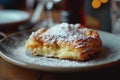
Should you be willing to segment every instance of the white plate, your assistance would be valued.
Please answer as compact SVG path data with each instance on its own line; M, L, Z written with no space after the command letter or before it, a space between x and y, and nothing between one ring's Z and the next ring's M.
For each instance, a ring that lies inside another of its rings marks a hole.
M86 61L85 62L77 61L63 60L54 58L38 57L32 56L31 53L26 50L24 46L25 42L28 38L31 33L31 31L29 32L19 33L9 36L11 37L5 38L5 39L1 41L0 46L0 52L1 50L0 56L11 63L24 67L34 69L46 71L52 71L63 72L80 71L84 71L89 70L102 68L104 67L108 67L115 64L118 64L120 60L120 45L119 40L120 42L120 37L105 32L99 31L101 38L103 42L103 47L100 53L97 57L92 60Z
M30 17L29 13L25 12L26 11L14 10L0 10L0 24L6 24L11 23L18 22L26 20Z
M0 27L1 31L3 28L4 30L13 28L13 29L17 27L21 24L28 20L30 18L30 14L27 12L19 10L0 10Z

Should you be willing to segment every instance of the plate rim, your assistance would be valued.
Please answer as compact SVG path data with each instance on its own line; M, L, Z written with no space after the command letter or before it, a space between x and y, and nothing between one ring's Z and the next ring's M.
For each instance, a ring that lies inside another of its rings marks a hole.
M4 53L0 52L0 56L6 61L14 65L15 65L25 68L36 70L46 71L51 72L73 72L88 71L95 70L105 68L110 66L117 65L119 62L120 64L120 60L114 61L107 63L98 64L93 66L93 65L84 66L78 67L79 66L75 67L60 67L48 66L35 64L29 63L19 62L21 61L15 60L14 59L7 57L9 56L4 55Z

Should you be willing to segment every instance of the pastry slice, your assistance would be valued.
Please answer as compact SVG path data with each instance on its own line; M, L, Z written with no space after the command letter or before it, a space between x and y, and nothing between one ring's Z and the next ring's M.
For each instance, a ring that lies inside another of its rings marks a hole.
M32 33L29 38L26 42L25 47L31 51L32 55L38 55L48 57L63 59L75 60L82 61L90 59L96 54L98 54L102 46L102 42L98 33L96 30L85 28L81 27L80 24L74 24L62 23L55 26L48 28L50 29L42 28L40 29L35 32Z

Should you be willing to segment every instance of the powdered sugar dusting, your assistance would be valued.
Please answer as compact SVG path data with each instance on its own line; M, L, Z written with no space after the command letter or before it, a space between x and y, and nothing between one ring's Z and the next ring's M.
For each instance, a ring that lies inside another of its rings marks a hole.
M74 43L76 42L74 41L81 40L89 39L87 38L92 36L86 36L85 33L87 30L91 30L87 28L84 28L80 29L81 24L80 26L80 24L75 24L61 23L63 24L59 24L55 26L50 28L45 32L41 34L39 34L40 30L37 31L33 33L32 34L30 37L30 38L34 38L34 36L40 37L46 42L48 42L52 44L53 43L56 41L58 41L67 42L65 41ZM77 47L76 48L83 46L81 45L76 45Z
M44 36L48 36L49 37L50 36L55 37L51 40L51 39L45 39L44 37L44 40L51 42L52 41L53 42L52 40L57 41L55 40L60 41L72 41L78 39L82 39L86 38L83 33L85 31L81 31L81 30L77 28L81 25L76 25L64 23L63 23L59 25L55 25L57 26L51 28L46 32L43 34L41 35Z

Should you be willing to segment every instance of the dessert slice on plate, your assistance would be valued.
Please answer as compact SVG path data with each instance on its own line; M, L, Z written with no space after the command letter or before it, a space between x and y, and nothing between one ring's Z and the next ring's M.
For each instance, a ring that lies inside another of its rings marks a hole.
M98 33L96 30L81 27L81 25L79 24L74 24L62 23L48 29L42 28L38 30L37 31L32 33L29 38L26 42L25 47L29 49L33 55L38 55L48 57L58 58L62 59L77 60L81 61L90 59L96 54L98 54L102 46L102 42Z

